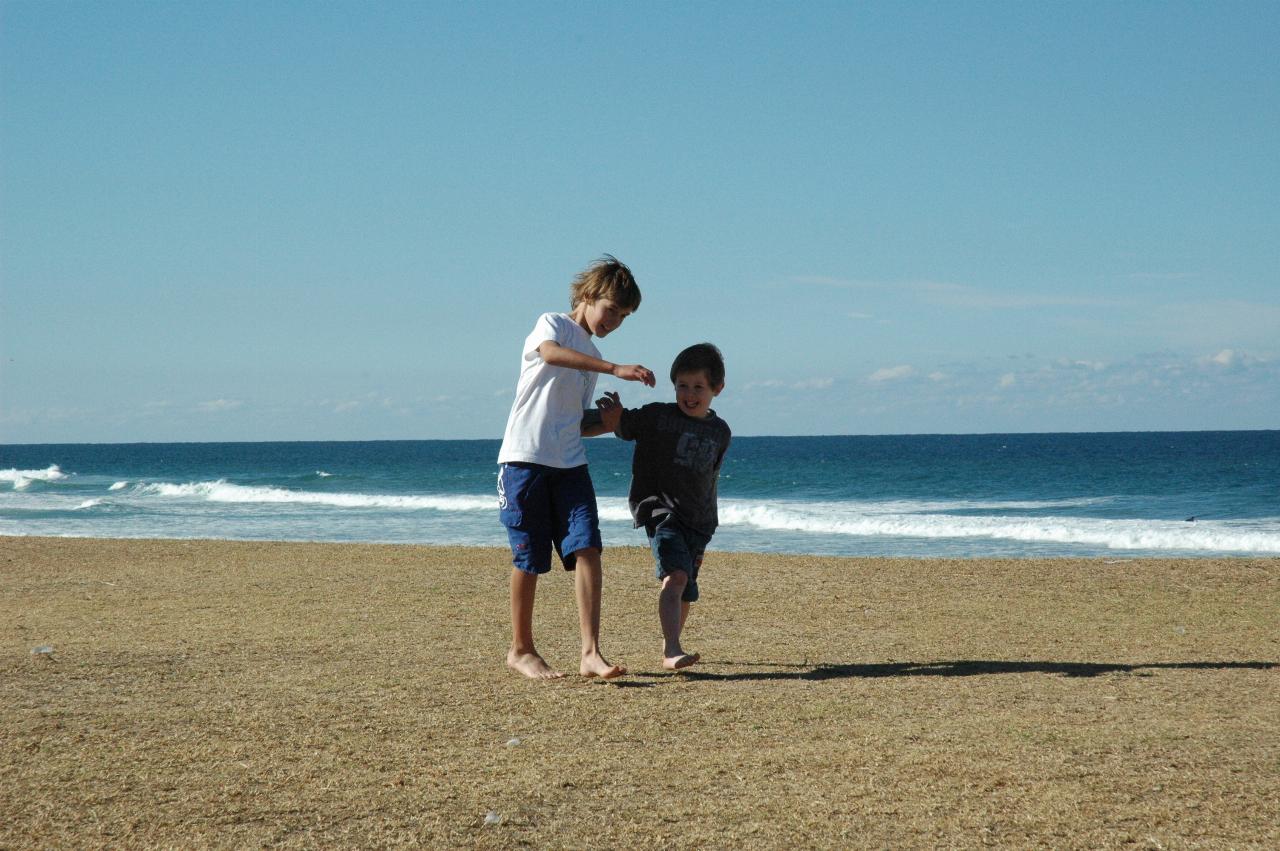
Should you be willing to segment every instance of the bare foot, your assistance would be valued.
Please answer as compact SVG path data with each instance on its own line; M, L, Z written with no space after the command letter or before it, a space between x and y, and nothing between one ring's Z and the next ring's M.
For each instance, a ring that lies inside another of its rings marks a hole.
M676 670L689 667L700 661L700 654L696 653L688 654L687 653L663 658L663 668L670 670Z
M562 678L564 674L553 669L536 653L517 653L512 649L507 655L507 664L509 668L531 679L555 679Z
M627 673L627 669L622 666L609 664L599 653L583 656L580 666L580 674L585 677L600 677L607 680L621 676Z

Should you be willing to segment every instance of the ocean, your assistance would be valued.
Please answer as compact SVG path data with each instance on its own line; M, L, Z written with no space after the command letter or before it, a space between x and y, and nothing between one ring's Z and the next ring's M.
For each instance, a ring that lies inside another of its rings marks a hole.
M785 437L735 437L719 481L721 525L711 549L849 556L962 557L1168 556L1280 555L1280 431ZM506 546L496 507L497 440L348 442L0 445L0 535L371 542ZM632 529L626 507L632 445L607 437L588 441L590 464L598 495L605 546L645 545L643 531Z

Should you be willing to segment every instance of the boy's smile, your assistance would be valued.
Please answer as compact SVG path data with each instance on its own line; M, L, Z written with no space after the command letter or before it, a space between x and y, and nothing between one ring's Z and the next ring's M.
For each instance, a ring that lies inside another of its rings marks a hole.
M603 338L619 327L632 310L620 307L610 299L602 298L594 301L581 303L573 313L573 317L583 329L595 337Z
M681 412L692 418L698 419L705 418L710 412L711 401L723 390L723 386L712 387L704 369L695 371L677 373L675 377L676 402Z

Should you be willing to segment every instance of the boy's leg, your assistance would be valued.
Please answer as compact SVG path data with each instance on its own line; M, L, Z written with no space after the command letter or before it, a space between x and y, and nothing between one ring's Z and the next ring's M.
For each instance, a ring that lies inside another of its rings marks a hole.
M533 639L533 612L538 576L513 568L510 581L510 593L512 632L512 643L507 656L507 665L512 669L528 677L536 679L551 679L563 677L563 673L553 670L536 651Z
M697 654L688 654L683 650L680 640L684 623L689 613L689 604L681 599L688 582L688 574L681 570L672 570L664 577L659 598L659 616L664 640L663 667L672 671L694 665L701 657Z
M599 676L607 680L626 673L626 667L611 664L604 659L599 647L602 583L601 551L593 546L575 551L575 592L578 606L582 646L580 668L580 674L589 677Z
M567 569L575 571L575 592L579 613L581 644L580 674L589 677L613 678L626 673L625 667L610 664L602 655L599 645L602 588L601 543L596 495L587 467L583 466L559 472L552 497L555 505L554 517L559 525L556 536L556 547Z
M546 522L549 496L546 470L535 465L505 464L500 468L498 483L500 518L507 530L513 556L513 567L510 579L510 606L512 630L512 642L507 657L507 665L517 672L534 679L549 679L562 677L563 673L553 670L536 651L533 636L533 616L538 574L550 570L551 531Z
M681 641L684 624L689 612L689 604L698 598L697 576L706 544L706 537L688 530L672 515L646 527L656 566L656 573L662 584L659 600L659 616L664 638L663 667L674 671L700 662L700 654L684 652Z

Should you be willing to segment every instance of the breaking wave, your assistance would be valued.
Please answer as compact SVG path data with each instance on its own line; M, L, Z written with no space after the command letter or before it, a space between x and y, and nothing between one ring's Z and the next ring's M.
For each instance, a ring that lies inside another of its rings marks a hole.
M276 487L239 485L222 480L182 484L159 483L141 484L135 487L132 492L137 495L195 499L220 503L317 505L344 508L369 508L415 510L458 511L497 510L497 498L465 495L405 495L338 493L290 490Z
M1004 542L1043 546L1055 551L1077 549L1198 554L1280 554L1280 517L1227 520L1205 519L1195 521L1114 516L1125 509L1125 497L1103 497L1056 499L908 499L821 501L748 499L721 499L719 511L722 532L736 532L741 545L778 545L805 552L811 543L838 551L903 542L909 548L925 541L953 542L951 550ZM417 494L333 492L269 485L240 485L223 479L181 483L75 477L75 482L46 488L32 487L37 483L61 483L72 476L55 464L41 470L0 469L0 482L13 483L5 508L25 523L38 514L67 519L74 514L91 523L113 522L111 531L99 526L74 527L80 534L133 534L135 529L157 532L168 519L200 515L216 536L249 522L268 536L287 538L306 528L312 536L323 537L341 522L344 536L377 539L392 524L417 519L405 517L408 512L429 511L442 513L419 532L431 540L439 523L457 537L482 540L498 534L496 493ZM599 497L599 515L603 523L631 526L626 499L615 495ZM226 516L211 508L217 505L259 506L260 510ZM316 469L315 476L330 483L337 480ZM730 546L734 536L725 536L720 543Z
M1280 532L1274 531L1275 521L1267 522L1268 529L1249 528L1260 521L1203 521L1192 523L1182 521L1142 519L1109 519L1063 516L1014 517L1010 516L963 516L935 513L904 513L887 510L895 502L869 505L842 503L799 503L783 505L769 505L743 501L722 501L719 511L722 526L740 525L758 529L842 536L889 538L981 538L1043 543L1091 545L1111 549L1164 550L1267 553L1280 552Z
M20 470L16 469L0 470L0 482L11 482L14 490L25 490L34 482L57 482L68 478L68 474L64 473L58 465L54 464L42 470Z

